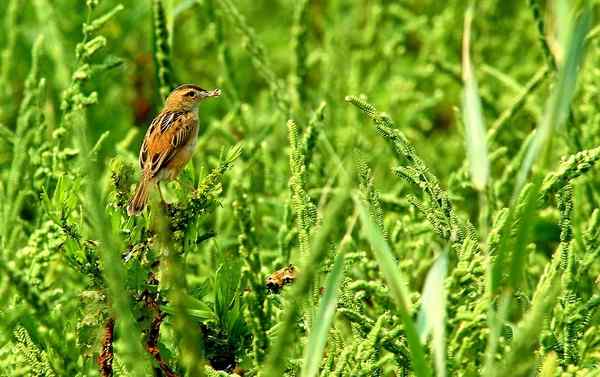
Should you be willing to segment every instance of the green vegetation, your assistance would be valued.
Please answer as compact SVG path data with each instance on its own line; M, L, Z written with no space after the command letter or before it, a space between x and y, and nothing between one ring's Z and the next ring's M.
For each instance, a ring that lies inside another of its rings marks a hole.
M303 0L294 1L172 0L131 1L3 0L0 13L0 376L487 376L600 376L600 178L596 164L600 158L600 74L594 63L600 59L600 28L594 22L598 1L539 0L490 2ZM155 192L144 215L129 218L126 207L139 176L137 154L143 135L170 90L182 82L223 90L221 98L200 104L200 136L195 156L177 180L162 186L169 204L162 204Z

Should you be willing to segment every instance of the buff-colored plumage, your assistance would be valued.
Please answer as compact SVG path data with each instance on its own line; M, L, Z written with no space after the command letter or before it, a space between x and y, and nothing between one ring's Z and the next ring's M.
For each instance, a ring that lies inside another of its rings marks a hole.
M156 184L160 190L159 181L175 179L192 157L196 143L198 132L198 105L203 99L221 95L220 90L207 91L195 85L185 84L174 89L167 98L163 109L152 122L144 138L139 155L139 164L142 171L142 176L134 194L128 206L128 212L130 216L138 214L145 208L151 188Z

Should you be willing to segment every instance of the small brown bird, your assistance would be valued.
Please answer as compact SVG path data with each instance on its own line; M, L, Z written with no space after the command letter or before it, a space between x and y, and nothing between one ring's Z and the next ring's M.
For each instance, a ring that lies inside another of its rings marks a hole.
M221 92L219 89L208 91L192 84L184 84L174 89L167 98L163 109L152 122L144 138L139 155L139 164L142 171L142 176L134 194L128 205L127 211L130 216L137 215L145 208L148 198L150 189L156 184L163 203L164 199L158 182L165 180L174 180L193 155L198 135L198 108L199 102L206 98L220 96Z

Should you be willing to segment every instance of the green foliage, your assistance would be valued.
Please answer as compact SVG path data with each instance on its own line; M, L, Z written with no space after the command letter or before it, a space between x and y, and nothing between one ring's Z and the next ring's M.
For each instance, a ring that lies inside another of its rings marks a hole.
M244 39L244 46L246 50L250 55L254 66L262 77L267 83L276 105L281 112L287 116L290 111L289 101L285 92L282 81L273 70L270 62L261 43L258 41L254 31L248 24L245 18L230 0L216 0L226 16Z
M484 190L489 178L489 161L487 147L487 142L485 136L485 126L481 108L481 100L473 66L470 55L471 32L471 28L473 13L473 8L471 5L467 10L465 17L465 24L463 40L463 57L462 57L464 89L463 100L463 108L465 128L465 135L467 154L473 186L480 191Z
M19 370L19 373L37 376L54 377L56 374L49 363L47 354L36 346L27 332L24 328L20 327L14 330L14 335L16 342L16 348L22 359L22 364L14 368Z
M6 0L0 12L0 376L434 376L595 376L600 364L600 208L598 164L600 157L599 73L593 63L600 58L600 28L591 18L598 4L586 1L467 2L409 1L404 2L175 0L129 1ZM198 149L177 180L161 184L166 204L153 192L143 216L127 217L126 206L139 175L137 152L146 129L170 90L184 81L224 91L221 98L200 104ZM296 275L286 275L280 290L269 291L276 272L292 264Z
M175 86L172 74L171 60L169 31L167 27L167 23L164 6L162 0L153 0L152 4L153 28L153 43L154 51L153 55L157 73L160 97L164 100Z
M410 304L407 300L408 293L405 289L405 284L399 271L395 267L393 255L383 236L369 217L364 206L359 206L361 220L365 225L365 231L374 251L376 252L378 262L382 268L382 272L390 288L391 293L398 308L399 313L403 323L412 362L416 376L429 376L432 374L430 369L427 365L423 348L417 333L415 325L411 318L411 309ZM374 328L378 328L377 323Z
M291 120L287 123L289 135L290 145L290 179L291 201L292 208L295 214L300 253L301 257L305 257L309 251L311 239L311 228L316 224L316 209L305 189L306 183L306 167L305 163L306 157L302 152L302 148L298 139L298 132L296 123Z
M307 347L305 348L304 365L302 371L302 375L311 377L316 375L319 369L323 355L323 351L327 341L329 329L335 314L337 290L343 276L343 266L344 254L340 254L336 256L333 269L329 275L325 284L325 292L319 306L319 311L313 323L313 327L310 331Z
M307 40L307 36L309 28L308 22L309 0L302 0L297 2L297 5L294 11L294 20L293 29L295 61L295 71L292 77L292 82L295 92L295 106L297 111L300 110L301 104L305 104L308 100L307 85L308 87L307 78L308 73L307 64L308 51Z
M465 236L465 232L456 215L448 196L441 187L438 179L430 170L422 159L417 155L414 147L400 130L396 129L391 119L385 114L379 114L373 106L355 97L346 97L346 101L350 102L360 109L375 122L378 133L385 138L397 158L407 161L407 165L398 167L393 170L395 174L418 187L428 197L428 202L421 202L414 196L409 196L409 200L426 217L440 237L452 242L453 246L458 247Z
M0 111L0 122L6 122L10 113L14 108L16 104L12 99L14 95L12 86L13 82L10 78L12 72L18 32L17 22L18 10L18 0L12 0L8 2L4 16L4 23L2 26L6 36L1 54L0 80L3 84L0 90L0 104L2 105Z

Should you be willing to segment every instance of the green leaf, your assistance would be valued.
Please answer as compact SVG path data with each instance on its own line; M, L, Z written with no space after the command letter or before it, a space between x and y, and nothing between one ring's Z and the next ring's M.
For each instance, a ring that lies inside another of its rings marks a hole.
M444 286L444 279L446 279L448 259L446 250L443 254L438 257L430 269L425 281L421 300L422 302L418 317L418 327L421 340L424 343L431 332L432 334L432 346L434 354L436 373L438 377L446 376L445 331L446 299L446 294Z
M188 296L186 300L186 311L191 318L198 322L205 322L211 320L215 320L216 316L212 309L205 303L190 296ZM164 305L160 308L166 313L172 315L176 315L176 310L170 305Z
M105 140L106 140L110 133L110 131L104 131L100 136L90 151L89 154L90 157L95 158L103 144Z
M215 313L220 327L227 332L230 336L237 337L244 328L239 299L239 288L241 276L241 262L238 256L228 253L222 255L222 262L217 271L215 277L215 294L214 299Z
M14 132L2 124L0 124L0 139L6 140L7 141L12 144L13 144L15 139L15 135Z
M484 190L489 178L489 174L490 166L487 147L485 126L481 108L481 100L478 91L478 87L470 57L470 34L473 8L471 5L466 12L464 24L463 47L463 80L464 84L463 97L462 101L465 127L465 142L466 146L471 178L474 187L480 191Z
M323 353L327 340L329 330L334 318L337 302L337 291L343 277L343 268L344 254L338 254L335 259L333 270L329 274L326 281L324 294L319 305L319 310L312 327L304 354L304 362L301 377L312 377L316 375L318 371L323 357Z
M514 191L513 200L517 198L535 162L541 159L541 166L546 167L552 150L551 143L554 132L560 128L567 118L571 102L575 93L578 71L583 61L585 49L586 36L591 26L591 8L587 6L580 17L574 29L571 33L566 48L566 56L564 62L559 70L557 83L547 103L542 117L538 125L531 145L528 150L520 170L518 174Z
M545 111L541 119L516 179L516 183L511 204L507 218L507 226L503 229L497 256L493 262L490 285L492 293L497 293L500 286L500 281L506 267L505 259L512 250L510 281L513 289L517 289L521 282L526 266L525 249L532 221L535 214L535 201L542 185L542 176L538 176L527 189L529 193L525 192L527 177L535 161L541 159L542 169L548 165L551 150L551 138L555 130L563 124L567 117L571 100L574 94L578 71L578 67L582 64L584 53L585 39L591 24L591 12L588 6L584 11L571 34L571 38L568 44L566 59L559 71L558 81L546 105ZM513 223L518 214L520 216L515 228ZM518 213L517 206L519 206L520 213Z
M486 375L495 377L512 376L516 377L523 376L530 376L536 360L529 356L534 345L538 343L540 335L545 323L545 319L551 311L560 290L560 277L557 272L557 268L558 264L553 262L549 273L540 279L532 300L532 304L519 323L512 341L510 350L504 356L501 362L488 370Z
M426 360L424 349L417 332L415 325L411 316L411 307L408 298L408 293L404 279L390 248L378 227L370 217L368 211L362 203L357 198L355 201L364 230L385 279L388 284L403 323L410 353L411 364L417 377L428 377L432 375L432 371Z

